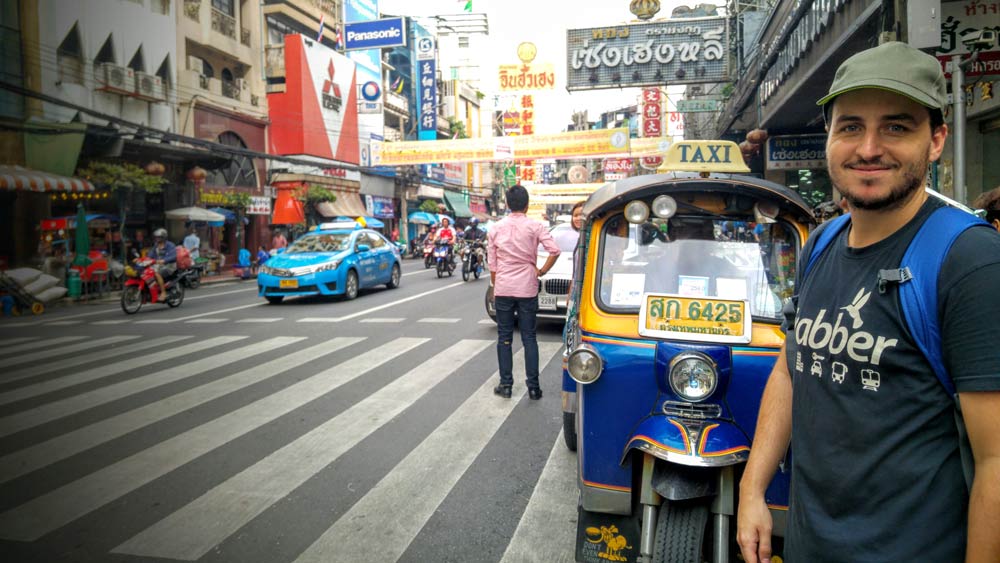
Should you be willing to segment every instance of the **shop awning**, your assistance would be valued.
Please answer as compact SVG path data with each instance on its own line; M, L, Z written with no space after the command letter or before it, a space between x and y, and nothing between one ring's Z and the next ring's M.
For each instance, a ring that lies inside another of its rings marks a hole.
M321 215L328 218L340 216L355 217L369 215L358 194L352 193L336 192L336 201L330 202L320 202L315 205L316 211Z
M68 177L11 165L0 165L0 189L11 190L22 190L38 192L51 192L55 191L72 192L95 192L95 186L87 180Z
M448 191L444 191L444 198L448 206L456 217L463 218L473 217L473 215L463 195L458 193Z

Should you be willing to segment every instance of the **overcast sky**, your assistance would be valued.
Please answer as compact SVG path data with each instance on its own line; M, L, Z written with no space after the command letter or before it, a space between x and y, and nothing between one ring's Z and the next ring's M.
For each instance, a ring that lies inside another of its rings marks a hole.
M629 0L473 0L473 13L487 13L489 24L489 49L481 67L482 89L495 94L498 64L515 64L519 62L516 52L518 43L528 40L537 46L536 62L551 62L555 65L557 85L553 91L534 91L536 134L561 132L571 121L572 112L587 109L592 121L602 112L637 103L638 89L614 89L571 93L566 91L566 30L619 24L636 19L629 11ZM466 0L380 0L380 11L385 14L420 16L454 14L462 12ZM659 18L668 15L673 7L682 4L694 5L695 1L662 0Z

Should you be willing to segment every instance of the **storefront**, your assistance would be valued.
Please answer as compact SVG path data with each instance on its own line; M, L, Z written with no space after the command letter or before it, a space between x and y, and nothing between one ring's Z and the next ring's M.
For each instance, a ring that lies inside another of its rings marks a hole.
M765 158L765 179L785 186L798 192L811 207L815 207L821 203L834 200L832 184L827 171L825 150L826 136L822 134L773 136L767 139Z

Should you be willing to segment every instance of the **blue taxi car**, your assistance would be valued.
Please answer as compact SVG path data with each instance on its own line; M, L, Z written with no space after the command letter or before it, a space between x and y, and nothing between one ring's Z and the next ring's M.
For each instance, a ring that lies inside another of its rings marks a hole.
M398 287L401 279L401 258L398 248L378 232L363 228L355 222L322 223L318 228L296 239L281 253L271 257L260 269L257 277L259 294L273 304L279 303L287 296L324 295L343 295L347 300L357 297L359 290L385 284L389 289Z

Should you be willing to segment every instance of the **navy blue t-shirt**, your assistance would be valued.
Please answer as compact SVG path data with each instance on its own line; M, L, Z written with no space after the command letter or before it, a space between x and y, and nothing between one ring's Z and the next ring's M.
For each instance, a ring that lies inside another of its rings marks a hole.
M898 268L911 239L939 202L930 199L911 222L886 239L864 248L848 248L846 228L819 258L800 286L795 326L787 335L787 360L793 383L792 472L788 529L784 554L791 563L831 561L963 561L965 552L968 496L962 470L952 401L909 334L895 285L880 295L878 288L878 270ZM1000 236L994 230L976 227L963 233L950 250L938 278L939 314L946 367L959 392L1000 390L1000 331L994 330L1000 307ZM811 244L803 251L803 265L811 252Z

